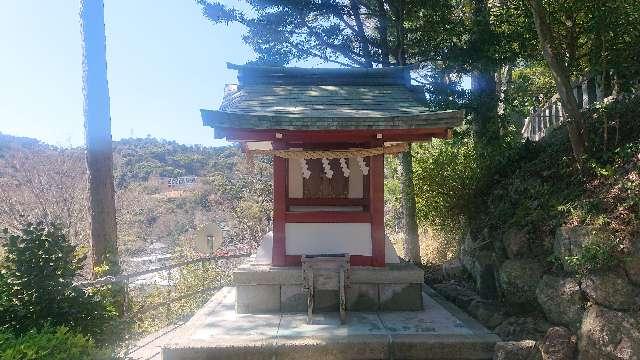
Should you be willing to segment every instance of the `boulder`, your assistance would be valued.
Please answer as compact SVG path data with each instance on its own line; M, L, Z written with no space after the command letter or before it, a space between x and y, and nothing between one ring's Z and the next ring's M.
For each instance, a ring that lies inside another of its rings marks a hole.
M572 271L571 267L566 260L567 257L577 256L581 253L583 246L589 242L597 236L597 231L595 227L581 226L562 226L556 232L553 248L555 254L561 261L565 271Z
M607 309L603 306L593 305L586 310L579 334L578 350L579 354L578 360L623 359L640 359L640 314L637 312L631 312L625 313Z
M529 307L536 302L536 291L538 283L542 276L544 268L541 264L532 259L521 259L519 260L511 259L504 262L501 267L499 273L499 282L502 293L506 302L514 306Z
M479 298L477 294L472 290L463 284L456 281L450 281L439 284L435 284L433 287L438 293L444 297L449 301L455 304L459 307L463 309L467 309L472 302Z
M625 271L630 281L636 286L640 286L640 255L635 255L629 257L624 263Z
M600 305L616 310L630 310L640 306L640 290L631 284L624 273L620 271L610 271L596 274L591 274L585 277L582 283L581 288L592 301Z
M541 342L540 346L541 356L543 360L572 360L575 358L576 344L576 337L572 335L571 331L563 327L553 327L549 329Z
M553 323L569 327L572 331L578 331L583 315L585 307L585 300L582 294L578 281L574 278L565 278L545 275L539 283L537 288L536 295L537 300L549 321Z
M507 341L538 340L542 338L551 326L551 325L542 319L530 317L519 317L515 316L507 319L494 329L494 333L499 336L502 340Z
M507 231L503 236L502 241L508 257L512 259L517 258L523 258L531 255L530 243L528 235L525 231L518 229L512 228Z
M470 304L467 311L470 314L481 323L485 326L490 329L494 329L503 322L505 318L501 307L495 302L481 299L477 299Z
M539 351L536 345L536 342L532 340L527 340L523 341L515 341L499 342L495 344L493 360L532 360L540 357L536 356Z
M475 241L471 235L467 234L462 241L460 252L460 258L464 266L473 279L478 293L482 298L492 300L497 299L496 275L498 264L495 253L490 250L479 250L478 242L484 243L486 248L488 241ZM482 235L484 238L488 237L488 233L486 230Z
M626 258L623 263L626 274L629 280L636 286L640 286L640 237L632 239L628 239L629 243L626 247Z
M442 264L442 268L443 280L459 279L467 276L467 272L462 262L462 260L458 259L452 259Z

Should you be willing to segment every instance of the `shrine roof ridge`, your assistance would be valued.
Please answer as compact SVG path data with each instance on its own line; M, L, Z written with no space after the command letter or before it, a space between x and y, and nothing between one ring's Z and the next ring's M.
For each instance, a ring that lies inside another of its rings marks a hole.
M229 69L237 70L239 85L273 85L277 84L282 85L366 85L373 86L396 85L410 86L410 72L414 65L372 68L309 68L251 65L241 65L226 63Z

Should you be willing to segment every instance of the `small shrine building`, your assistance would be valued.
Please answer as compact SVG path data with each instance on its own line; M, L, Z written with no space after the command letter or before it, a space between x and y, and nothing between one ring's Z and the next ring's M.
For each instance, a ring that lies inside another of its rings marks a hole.
M265 236L256 261L266 267L276 279L279 275L278 268L293 270L301 264L306 256L325 256L348 255L349 266L355 271L359 267L386 269L388 264L399 262L385 234L384 223L384 155L405 152L409 143L449 137L453 128L462 123L463 111L432 111L425 105L423 88L411 84L408 67L374 68L290 68L227 64L230 68L238 71L239 84L226 86L223 101L219 110L200 110L204 124L214 128L214 136L241 144L243 150L250 156L267 155L273 157L273 236ZM257 280L243 284L241 275L237 279L239 309L244 296L241 287L251 285L262 285ZM279 304L277 308L284 311L284 304ZM421 283L417 276L412 282Z

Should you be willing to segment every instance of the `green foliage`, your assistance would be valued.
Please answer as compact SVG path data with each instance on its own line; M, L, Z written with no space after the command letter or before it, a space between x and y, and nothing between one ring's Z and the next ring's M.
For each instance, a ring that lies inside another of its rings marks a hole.
M101 343L112 340L111 326L117 314L109 299L86 291L74 285L73 281L82 267L83 258L77 256L77 248L70 244L57 226L51 225L26 223L19 234L10 234L5 230L6 241L3 245L4 258L0 265L0 330L11 331L17 334L23 334L32 329L42 328L47 325L56 326L66 326L74 331L92 338Z
M538 62L531 62L533 63L518 67L513 70L511 86L507 90L505 95L506 113L512 116L517 116L523 118L529 115L531 109L539 107L551 98L557 92L555 83L551 73L546 63Z
M434 139L431 143L416 145L414 153L414 180L416 192L417 214L420 222L434 228L458 228L466 213L479 180L480 170L473 140L468 132L459 134L451 140L444 140Z
M43 359L52 360L100 360L115 359L115 357L107 351L98 349L95 344L90 338L71 332L68 328L64 327L53 328L51 327L45 327L40 331L33 330L28 332L17 338L10 333L0 331L0 358L4 360L39 360Z
M610 240L600 241L593 240L583 246L583 247L577 256L566 257L565 261L576 273L583 276L593 272L612 269L621 264L621 260L616 243Z

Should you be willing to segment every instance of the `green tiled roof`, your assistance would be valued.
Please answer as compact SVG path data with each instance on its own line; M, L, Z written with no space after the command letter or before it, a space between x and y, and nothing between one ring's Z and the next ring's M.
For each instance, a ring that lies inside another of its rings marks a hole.
M212 127L264 129L311 130L336 129L379 129L450 128L461 124L463 115L462 111L450 111L434 112L427 108L421 98L421 91L408 84L408 68L362 69L313 69L234 66L239 72L240 85L226 92L220 110L201 110L204 124Z

